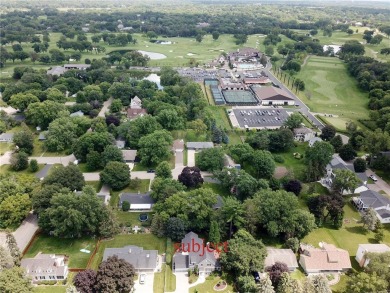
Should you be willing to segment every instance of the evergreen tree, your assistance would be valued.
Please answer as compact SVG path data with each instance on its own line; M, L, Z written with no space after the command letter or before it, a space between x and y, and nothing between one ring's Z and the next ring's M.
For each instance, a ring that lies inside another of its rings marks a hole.
M216 127L215 126L212 130L212 141L215 143L220 144L222 141L222 133L220 129Z
M18 247L14 236L11 232L7 230L6 235L6 241L9 251L14 262L14 265L18 266L20 265L21 253Z
M270 279L268 274L266 274L266 276L262 278L261 278L260 282L258 286L258 292L261 293L275 293L274 286L273 288L272 283Z
M209 242L216 244L220 243L221 238L219 228L218 222L216 221L211 221L210 229L209 234Z

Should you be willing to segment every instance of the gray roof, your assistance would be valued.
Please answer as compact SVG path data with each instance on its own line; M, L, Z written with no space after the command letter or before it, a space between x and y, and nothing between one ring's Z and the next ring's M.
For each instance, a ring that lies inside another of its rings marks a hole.
M26 270L27 274L33 277L35 276L48 275L48 274L56 276L64 276L67 266L56 263L56 258L59 257L63 258L63 256L46 254L39 254L33 258L27 258L21 260L21 266Z
M123 259L134 266L135 269L155 269L157 265L158 250L145 250L141 247L130 245L122 248L107 248L104 250L103 261L107 260L108 257L116 255L118 258Z
M80 69L82 70L90 67L92 65L88 64L66 64L65 63L64 68L69 69Z
M354 172L354 168L352 164L348 164L338 156L336 155L334 155L330 163L332 169L346 169Z
M46 140L46 133L42 132L41 134L40 132L38 139L41 140Z
M70 114L70 117L79 117L84 116L84 113L80 110L76 112Z
M286 264L289 268L298 268L298 265L296 257L294 253L291 249L284 249L268 248L267 246L267 256L265 260L265 267L268 267L273 265L277 262L281 262Z
M355 172L356 176L362 181L364 182L368 180L368 178L365 172Z
M122 201L127 201L131 204L153 204L155 203L153 199L150 197L150 193L139 194L135 193L124 193L120 194L120 205L124 202Z
M223 198L219 195L217 195L217 203L212 206L213 209L218 209L222 208L222 207L224 203Z
M371 207L375 209L389 205L390 205L390 199L387 198L383 196L377 192L372 190L369 190L361 192L359 197L364 204L364 206ZM380 209L376 211L379 213ZM390 214L387 216L390 217ZM386 212L389 213L389 211Z
M390 210L386 209L379 209L375 211L380 215L380 217L383 219L390 218Z
M181 248L184 250L182 252L187 252L188 256L188 263L193 263L198 264L204 260L208 260L212 265L216 266L218 262L218 260L215 256L213 252L211 252L206 249L205 248L204 253L202 256L203 248L205 244L202 239L201 240L197 234L193 232L190 232L185 235L181 242L182 244ZM192 247L193 249L195 243L197 243L201 249L200 251L193 251ZM176 264L176 259L180 254L181 256L181 252L176 252L174 260ZM179 262L182 262L183 260L179 258Z
M314 131L306 127L301 127L299 128L295 128L293 131L295 135L300 134L314 133L312 132Z
M189 256L178 252L174 254L173 263L174 261L174 268L175 270L180 269L184 269L189 268Z
M65 68L61 66L54 66L56 67L52 67L52 69L47 70L47 74L50 75L57 75L59 76L65 73Z
M186 144L187 148L202 149L213 148L214 146L213 142L187 142Z
M0 134L0 140L7 141L12 141L13 139L14 134L12 133L4 133Z
M134 161L136 157L137 153L137 150L122 150L122 154L125 161Z

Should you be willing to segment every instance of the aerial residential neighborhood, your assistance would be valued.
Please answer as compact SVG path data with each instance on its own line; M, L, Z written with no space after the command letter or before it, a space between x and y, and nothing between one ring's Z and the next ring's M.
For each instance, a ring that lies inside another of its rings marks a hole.
M137 1L50 1L46 0L14 1L6 0L1 3L0 40L0 293L209 293L213 292L274 293L390 293L390 8L388 1L330 1L307 0L235 1L157 0Z

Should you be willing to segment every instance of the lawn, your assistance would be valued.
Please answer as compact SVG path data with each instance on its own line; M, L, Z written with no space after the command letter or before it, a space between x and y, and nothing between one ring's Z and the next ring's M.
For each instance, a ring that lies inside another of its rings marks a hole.
M146 250L158 250L160 254L165 253L166 249L166 239L157 237L152 234L124 234L120 235L116 235L113 239L101 241L96 254L93 259L91 263L91 269L97 269L102 260L105 247L106 248L120 248L129 245L134 245L142 247Z
M0 168L0 174L4 174L8 173L27 174L32 175L38 172L45 166L42 164L38 164L39 168L37 172L31 172L29 168L29 166L27 169L20 171L15 171L11 169L10 165L1 165Z
M345 132L347 123L351 122L351 119L346 118L342 117L330 117L320 116L321 118L321 120L323 120L329 124L333 125L338 131Z
M153 293L164 293L165 283L165 276L166 266L164 263L162 266L161 272L155 273L154 274Z
M165 276L165 292L172 292L176 290L176 277L173 273L171 267L168 265L166 265Z
M210 108L214 114L214 118L216 119L216 124L217 126L223 128L221 129L231 130L232 128L226 112L226 107L216 106L210 106Z
M299 96L303 102L309 106L312 112L332 114L337 115L344 119L350 119L357 122L357 119L368 119L368 113L367 109L368 99L367 94L363 92L357 87L357 83L355 79L348 75L345 64L337 58L310 56L306 64L296 77L305 81L306 88L305 93L299 91Z
M34 287L33 292L34 293L65 293L66 291L67 286L36 286L38 287Z
M303 157L308 146L308 144L306 143L296 143L296 146L292 148L287 152L281 153L277 153L278 156L279 154L282 158L283 156L284 162L282 163L277 163L277 166L283 166L287 168L289 172L293 173L295 177L301 180L304 178L305 174L306 166L304 162L304 158ZM303 156L302 157L301 159L296 159L293 154L295 153L299 153Z
M94 250L97 240L91 238L67 239L52 237L45 235L38 235L35 239L28 251L24 256L26 258L33 257L39 252L50 254L52 253L57 254L64 254L69 256L69 268L85 268L91 255L86 253L80 252L80 249L86 249L92 251Z
M132 183L129 184L131 185L127 187L122 190L118 191L113 191L111 192L110 205L113 207L118 207L119 199L119 194L124 192L135 193L139 193L137 192L144 193L145 193L149 191L149 187L150 181L149 179L139 179L140 184L138 185L140 186L132 186Z
M152 214L153 213L149 213L141 212L143 213L135 212L131 212L117 211L116 213L118 220L118 221L120 224L124 224L129 227L132 226L136 225L140 225L143 223L150 223L149 221L151 220ZM139 219L140 214L148 214L149 217L147 222L141 222Z
M318 247L318 243L322 241L333 244L340 248L345 249L348 251L351 257L353 265L358 265L354 259L359 244L364 243L375 243L374 238L374 233L366 231L361 223L359 223L361 216L352 205L349 201L344 210L345 213L343 226L338 230L332 228L324 227L316 229L302 240L302 242L308 243ZM383 243L390 245L390 226L385 231L385 238Z
M221 185L221 184L206 182L204 183L203 183L202 187L209 188L213 190L213 192L223 197L225 196L229 196L230 194L229 192L224 189Z
M205 293L209 293L216 292L214 289L214 286L222 279L219 277L215 277L213 278L211 277L207 278L205 282L194 287L191 287L189 291L191 293L200 292ZM233 288L231 284L228 284L227 288L218 292L234 292Z
M102 186L102 183L99 181L86 181L86 185L88 185L92 186L95 190L97 192L99 192Z

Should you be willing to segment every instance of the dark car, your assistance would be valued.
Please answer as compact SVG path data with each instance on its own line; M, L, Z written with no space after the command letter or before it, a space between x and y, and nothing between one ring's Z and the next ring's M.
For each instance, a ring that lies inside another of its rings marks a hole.
M155 170L153 169L149 169L148 168L147 173L155 173Z
M259 283L260 281L260 276L258 272L257 271L253 271L255 272L252 272L252 274L256 283Z

